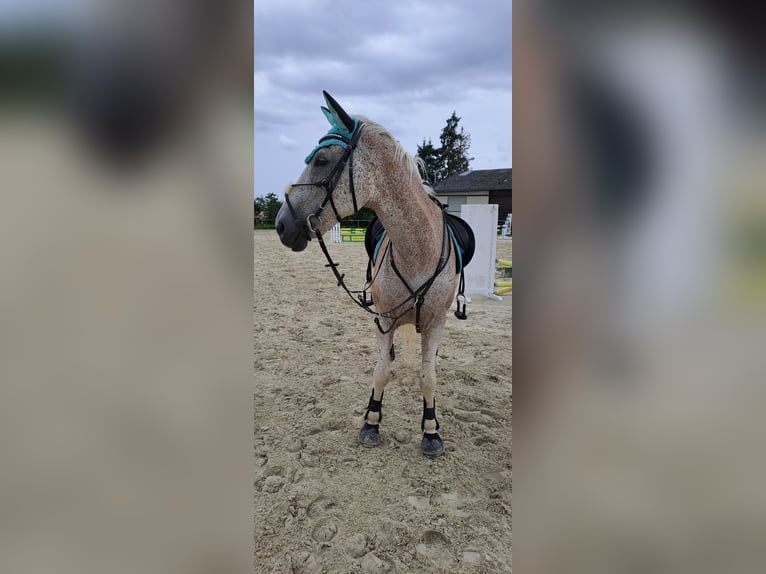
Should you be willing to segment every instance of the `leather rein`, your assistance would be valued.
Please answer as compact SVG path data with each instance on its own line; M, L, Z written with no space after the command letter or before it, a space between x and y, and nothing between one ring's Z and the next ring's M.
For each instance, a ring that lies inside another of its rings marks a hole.
M380 259L381 263L388 253L392 269L410 293L401 303L385 312L379 312L372 309L373 302L366 296L381 268L380 264L373 277L371 273L372 260L368 262L367 280L362 290L350 290L344 282L345 275L338 271L338 263L334 262L319 230L319 218L329 202L338 223L341 219L333 200L333 193L340 179L343 170L348 163L349 170L349 190L352 198L354 213L359 211L355 192L353 176L353 152L357 146L364 123L360 121L350 138L337 134L327 134L320 139L319 143L329 140L338 140L347 144L344 151L329 176L317 182L292 184L292 187L305 186L320 187L325 190L325 197L317 210L306 217L306 221L301 228L307 239L311 239L310 232L314 234L328 262L325 266L331 269L338 283L350 297L354 303L367 312L376 316L374 322L381 333L385 334L391 331L399 320L414 309L416 314L415 325L417 334L421 332L420 319L420 311L426 294L438 276L443 271L449 260L452 242L447 240L449 235L445 208L434 198L429 196L440 207L443 223L440 257L434 272L422 285L415 289L411 288L394 263L390 240ZM285 194L285 199L289 210L296 222L300 224L300 220L294 210L289 198L289 194ZM391 320L391 324L385 331L381 324L380 318ZM411 301L413 303L405 309L400 310Z

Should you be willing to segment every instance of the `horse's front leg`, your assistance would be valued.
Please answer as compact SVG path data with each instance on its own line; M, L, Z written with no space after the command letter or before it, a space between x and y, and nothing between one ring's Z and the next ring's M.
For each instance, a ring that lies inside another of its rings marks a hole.
M446 317L440 320L436 320L426 329L422 333L422 358L421 389L423 396L423 414L421 425L423 436L421 443L421 450L427 457L435 457L445 454L444 445L438 432L439 424L436 417L435 398L436 370L436 353L443 333Z
M391 362L393 358L393 339L394 329L384 334L377 330L377 341L378 357L373 376L373 388L365 415L365 422L358 435L359 444L366 447L374 447L380 444L379 424L382 420L382 401L384 389L391 377Z

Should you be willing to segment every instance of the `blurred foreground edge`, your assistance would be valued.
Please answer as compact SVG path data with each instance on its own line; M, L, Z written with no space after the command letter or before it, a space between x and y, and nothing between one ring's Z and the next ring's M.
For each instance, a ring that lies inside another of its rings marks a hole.
M0 302L0 572L252 572L252 236L250 216L252 196L252 4L230 2L140 2L58 6L0 28L0 66L4 83L0 99L0 150L5 204L0 212L0 261L3 287Z
M766 533L766 497L763 492L765 427L766 216L762 37L751 9L687 4L685 9L662 4L618 5L596 3L597 11L568 2L516 2L514 17L515 152L514 403L514 556L518 572L752 572L766 569L762 542Z

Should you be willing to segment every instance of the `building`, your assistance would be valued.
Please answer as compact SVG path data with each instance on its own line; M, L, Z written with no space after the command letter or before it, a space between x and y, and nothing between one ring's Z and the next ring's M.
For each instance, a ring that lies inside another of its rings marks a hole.
M439 182L434 186L434 190L440 202L448 206L448 212L459 216L462 204L499 204L499 223L504 222L508 213L512 213L512 168L506 168L502 169L472 170L453 175Z

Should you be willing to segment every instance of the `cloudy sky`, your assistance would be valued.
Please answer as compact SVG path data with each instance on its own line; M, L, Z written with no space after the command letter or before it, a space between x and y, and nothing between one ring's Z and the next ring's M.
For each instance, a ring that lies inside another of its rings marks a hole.
M280 196L286 184L297 179L304 166L302 161L329 127L320 110L324 88L351 114L365 115L387 128L412 155L425 136L439 146L439 135L453 109L461 119L460 125L471 135L471 169L511 168L512 140L511 1L485 0L407 0L369 3L350 0L254 0L254 62L255 196L273 192Z

